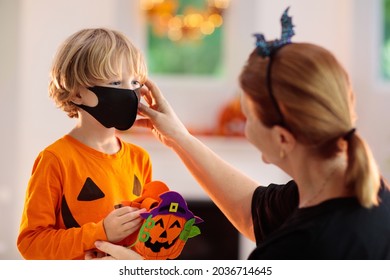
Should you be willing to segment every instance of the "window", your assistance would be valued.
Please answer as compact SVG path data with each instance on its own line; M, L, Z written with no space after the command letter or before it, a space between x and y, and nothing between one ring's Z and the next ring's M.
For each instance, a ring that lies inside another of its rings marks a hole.
M383 0L382 4L383 10L382 8L383 13L382 16L383 20L382 25L383 27L381 53L381 76L386 80L390 80L390 0Z

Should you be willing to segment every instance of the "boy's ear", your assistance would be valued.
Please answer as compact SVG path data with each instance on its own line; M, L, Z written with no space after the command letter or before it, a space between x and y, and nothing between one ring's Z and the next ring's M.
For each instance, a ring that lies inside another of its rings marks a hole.
M82 105L82 98L80 92L80 90L78 89L71 99L71 102L77 105Z

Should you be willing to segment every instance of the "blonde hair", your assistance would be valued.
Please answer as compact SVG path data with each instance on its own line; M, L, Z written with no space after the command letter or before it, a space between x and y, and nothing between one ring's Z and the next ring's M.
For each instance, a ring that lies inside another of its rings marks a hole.
M272 59L271 81L272 91L283 115L285 127L296 137L298 141L306 145L314 153L322 158L330 158L340 151L338 143L354 127L355 119L352 89L348 75L336 58L327 50L316 45L305 43L294 43L285 46L275 53ZM353 190L361 205L367 208L378 204L378 193L380 186L380 178L379 171L372 154L364 140L356 133L351 133L346 139L348 143L348 163L345 186ZM258 116L262 123L267 127L271 127L277 124L280 117L270 97L266 81L267 69L270 58L261 58L254 49L240 75L240 85L243 90L255 103Z
M147 71L146 63L140 51L129 41L125 35L117 31L104 28L99 28L95 29L83 29L70 36L60 47L54 59L50 73L49 92L50 97L54 100L57 106L67 113L70 118L78 117L76 106L71 102L72 98L77 95L80 86L89 87L95 85L97 81L105 81L114 76L121 75L122 63L123 58L131 68L129 71L139 78L142 84L146 79Z

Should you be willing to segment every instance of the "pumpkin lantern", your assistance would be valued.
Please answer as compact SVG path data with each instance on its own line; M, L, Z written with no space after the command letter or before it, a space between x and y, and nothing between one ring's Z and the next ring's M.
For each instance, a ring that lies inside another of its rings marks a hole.
M185 244L188 239L200 234L199 228L194 225L203 221L203 220L195 216L188 208L184 199L179 193L172 191L167 191L160 195L161 202L149 212L142 213L141 216L146 219L141 227L138 237L138 242L132 248L146 259L174 259L179 256Z
M114 208L119 208L123 206L129 206L137 208L144 208L148 210L158 205L161 200L159 196L163 193L169 191L168 186L164 183L160 181L153 181L144 185L142 195L138 198L132 201L123 201L119 204L115 205ZM123 246L131 246L137 242L138 236L137 231L119 242L115 243Z

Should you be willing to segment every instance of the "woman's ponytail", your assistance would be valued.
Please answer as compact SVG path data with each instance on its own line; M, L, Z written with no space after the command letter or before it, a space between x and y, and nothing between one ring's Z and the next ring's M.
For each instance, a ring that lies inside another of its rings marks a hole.
M346 173L346 184L347 188L353 189L357 198L362 206L369 208L373 206L377 206L379 204L378 197L378 193L380 186L380 176L378 168L370 149L362 138L354 132L344 139L348 142L348 165Z

